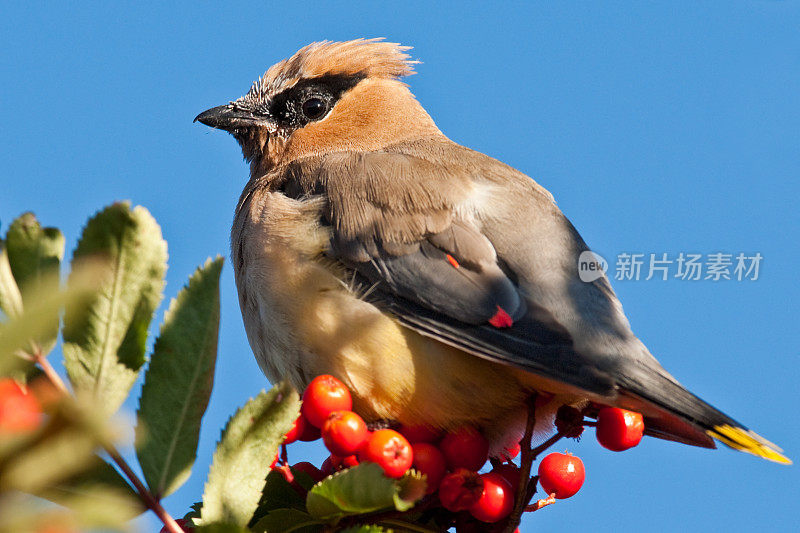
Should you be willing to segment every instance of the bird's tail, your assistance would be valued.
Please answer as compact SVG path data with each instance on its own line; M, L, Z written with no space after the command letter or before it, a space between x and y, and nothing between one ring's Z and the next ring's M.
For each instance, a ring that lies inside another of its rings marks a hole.
M646 433L661 438L709 448L715 448L713 438L734 449L746 452L781 464L791 464L791 460L784 456L781 448L742 425L687 390L664 372L650 370L637 377L632 377L620 384L619 406L640 412L645 416Z

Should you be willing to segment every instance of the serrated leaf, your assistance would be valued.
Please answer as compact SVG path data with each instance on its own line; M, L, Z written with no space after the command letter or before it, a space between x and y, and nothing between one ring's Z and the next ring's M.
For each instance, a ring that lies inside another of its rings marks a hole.
M8 318L12 319L22 314L23 308L22 297L19 288L11 270L7 252L3 241L0 241L0 309Z
M215 261L210 259L192 275L187 286L172 300L154 347L141 394L136 432L137 456L150 490L159 499L172 493L188 479L196 457L201 424L212 390L217 350L220 308L219 282L223 259L219 257Z
M251 529L253 533L311 533L319 531L322 529L323 522L315 519L305 512L295 509L277 509L270 512L259 520Z
M167 256L166 245L158 225L146 209L141 206L131 209L129 203L115 203L96 214L87 222L72 258L73 269L84 260L101 257L109 264L110 274L104 281L97 295L88 306L67 306L63 327L65 369L78 395L90 396L108 415L114 413L125 399L145 360L145 348L149 324L162 297Z
M25 213L13 221L8 230L5 243L10 267L22 295L23 307L30 305L33 297L44 292L58 290L60 264L64 254L65 238L57 228L42 228L33 213ZM58 335L59 315L57 311L41 318L49 325L40 337L35 339L44 353L48 353L54 346Z
M299 413L300 402L297 392L286 382L282 382L267 393L262 392L239 409L229 421L216 448L205 487L202 515L203 523L228 522L246 527L258 505L267 473L285 433L291 428Z
M197 518L198 520L201 516L202 506L202 502L195 502L190 506L191 510L185 514L182 518L187 519L192 519Z
M425 482L418 473L410 473L400 480L391 479L385 476L381 467L373 463L363 463L354 467L328 477L313 487L308 494L306 504L309 513L316 518L334 523L345 516L367 513L392 508L402 511L410 509L418 499L424 496ZM415 496L414 500L405 500L400 494ZM421 483L422 493L420 496L418 488Z
M403 512L410 509L421 499L426 495L427 483L425 475L412 469L407 472L404 476L397 481L398 487L398 491L394 497L395 508L399 511Z
M24 293L30 289L34 291L38 290L37 286L41 281L52 277L53 272L57 272L64 255L65 238L57 228L43 228L38 221L33 213L28 212L15 219L8 229L5 240L8 253L10 266L18 285L23 290L23 300L27 299Z

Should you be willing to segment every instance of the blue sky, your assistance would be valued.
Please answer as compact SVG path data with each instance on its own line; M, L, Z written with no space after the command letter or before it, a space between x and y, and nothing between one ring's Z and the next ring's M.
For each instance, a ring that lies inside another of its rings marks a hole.
M533 2L503 5L402 3L227 3L223 6L139 2L125 7L110 3L6 4L0 26L0 98L4 119L0 134L0 219L4 225L25 210L34 210L44 224L61 227L71 250L88 215L114 200L128 199L149 209L160 223L170 250L167 296L173 297L196 266L212 254L228 255L228 234L235 204L248 173L237 146L228 135L191 122L196 113L238 97L270 65L314 40L380 36L413 46L419 74L409 79L413 91L449 138L520 168L549 189L588 243L614 266L618 253L761 253L758 281L612 280L637 335L673 374L696 393L783 447L796 460L800 451L798 309L800 123L800 2L766 0L725 2ZM713 452L650 439L624 454L605 451L588 431L582 442L559 445L584 458L588 481L578 495L527 517L522 531L790 530L795 523L800 483L797 466L783 467L725 449ZM220 351L215 390L204 423L197 465L189 482L164 503L177 516L199 499L218 431L235 408L267 385L251 355L241 323L231 268L223 272ZM320 446L296 449L291 459L323 461ZM141 521L143 531L159 529L148 519Z

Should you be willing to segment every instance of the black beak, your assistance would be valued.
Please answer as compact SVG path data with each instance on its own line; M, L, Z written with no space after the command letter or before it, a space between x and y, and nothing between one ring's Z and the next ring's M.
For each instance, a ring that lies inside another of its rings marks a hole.
M194 120L208 126L226 131L230 131L237 128L258 126L261 125L268 127L273 123L268 116L256 115L249 111L245 110L236 110L232 104L227 104L209 109L199 114Z

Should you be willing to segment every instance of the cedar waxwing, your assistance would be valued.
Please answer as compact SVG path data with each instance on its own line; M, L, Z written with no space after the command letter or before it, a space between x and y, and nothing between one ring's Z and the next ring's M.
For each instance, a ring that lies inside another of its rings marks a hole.
M583 407L591 402L642 412L649 435L713 449L715 438L731 447L775 461L789 463L779 448L687 391L665 371L633 332L605 275L586 283L579 278L578 258L588 247L545 189L527 176L494 159L456 144L443 135L401 79L414 71L405 47L378 40L360 40L313 43L270 68L242 98L199 114L196 121L232 133L250 164L250 178L238 202L231 236L232 260L247 337L260 365L271 382L286 377L301 391L316 375L333 374L352 390L355 410L368 421L383 420L448 429L464 425L479 426L497 451L520 439L527 414L526 401L535 390L553 397L536 415L538 434L551 430L554 411L563 404Z

